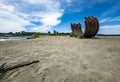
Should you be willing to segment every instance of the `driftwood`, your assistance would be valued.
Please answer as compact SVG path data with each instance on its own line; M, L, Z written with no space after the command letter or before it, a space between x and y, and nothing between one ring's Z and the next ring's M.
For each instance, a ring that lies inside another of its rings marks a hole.
M71 22L71 26L72 32L73 34L78 37L83 36L87 38L89 38L94 37L97 33L99 29L99 23L98 19L92 16L90 17L85 17L85 29L83 33L81 29L81 24L80 23L78 24L73 23L75 24L72 24Z
M10 63L3 63L0 67L0 73L3 73L8 71L14 69L21 67L27 66L33 64L34 63L38 63L40 61L38 60L30 60L26 61L22 61Z

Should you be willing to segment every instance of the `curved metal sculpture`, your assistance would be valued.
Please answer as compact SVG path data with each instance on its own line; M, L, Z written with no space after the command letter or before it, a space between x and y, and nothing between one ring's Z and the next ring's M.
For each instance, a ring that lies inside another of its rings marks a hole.
M74 35L78 37L83 36L87 38L91 38L94 37L97 33L99 29L99 24L98 19L92 16L90 17L85 17L85 29L83 33L81 29L81 24L80 23L78 24L73 23L75 24L72 24L71 22L71 28Z

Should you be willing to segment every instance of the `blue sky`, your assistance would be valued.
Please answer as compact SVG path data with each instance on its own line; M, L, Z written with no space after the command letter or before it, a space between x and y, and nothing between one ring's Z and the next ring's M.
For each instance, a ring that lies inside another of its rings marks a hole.
M79 23L79 21L82 25L83 30L84 28L84 17L87 16L94 16L98 18L99 19L100 27L99 33L102 34L120 34L120 9L119 4L120 6L120 0L0 0L0 32L10 32L27 31L31 32L35 31L42 32L53 31L54 29L60 32L71 32L70 25L70 23Z

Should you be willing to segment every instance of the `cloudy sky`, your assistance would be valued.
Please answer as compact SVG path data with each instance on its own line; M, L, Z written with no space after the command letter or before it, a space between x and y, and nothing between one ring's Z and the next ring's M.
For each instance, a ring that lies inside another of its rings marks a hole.
M36 31L45 32L54 30L54 29L60 32L69 32L71 31L70 27L70 23L81 23L84 30L84 17L87 16L94 16L98 18L99 19L100 27L99 33L104 34L120 34L120 0L0 0L0 32L10 32L27 31L31 32Z

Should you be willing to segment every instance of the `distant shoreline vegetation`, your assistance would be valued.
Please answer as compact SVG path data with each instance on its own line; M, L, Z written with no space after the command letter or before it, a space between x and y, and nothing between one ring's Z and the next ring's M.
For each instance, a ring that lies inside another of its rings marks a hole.
M47 33L35 32L33 34L33 38L36 38L42 36L47 36L45 35L52 36L70 36L71 33L67 33L61 32L61 33L55 30L54 29L52 34L49 30Z
M70 33L59 32L55 30L53 30L53 32L48 31L47 33L37 32L27 32L23 31L19 32L12 33L14 32L4 33L0 33L0 37L10 37L23 36L33 36L31 37L36 38L40 36L50 35L51 36L64 36L72 34Z
M34 32L30 32L20 31L22 32L18 32L12 33L14 32L4 33L0 33L0 36L3 37L8 37L21 36L29 36L33 35Z
M120 36L120 34L98 34L95 36Z
M59 32L55 30L52 31L54 32L48 31L47 33L37 32L27 32L23 31L19 32L12 33L14 32L4 33L0 33L0 37L10 37L23 36L32 36L33 38L37 38L37 37L49 35L52 36L72 36L72 33L70 32L67 33L63 32ZM95 36L120 36L120 34L98 34Z

